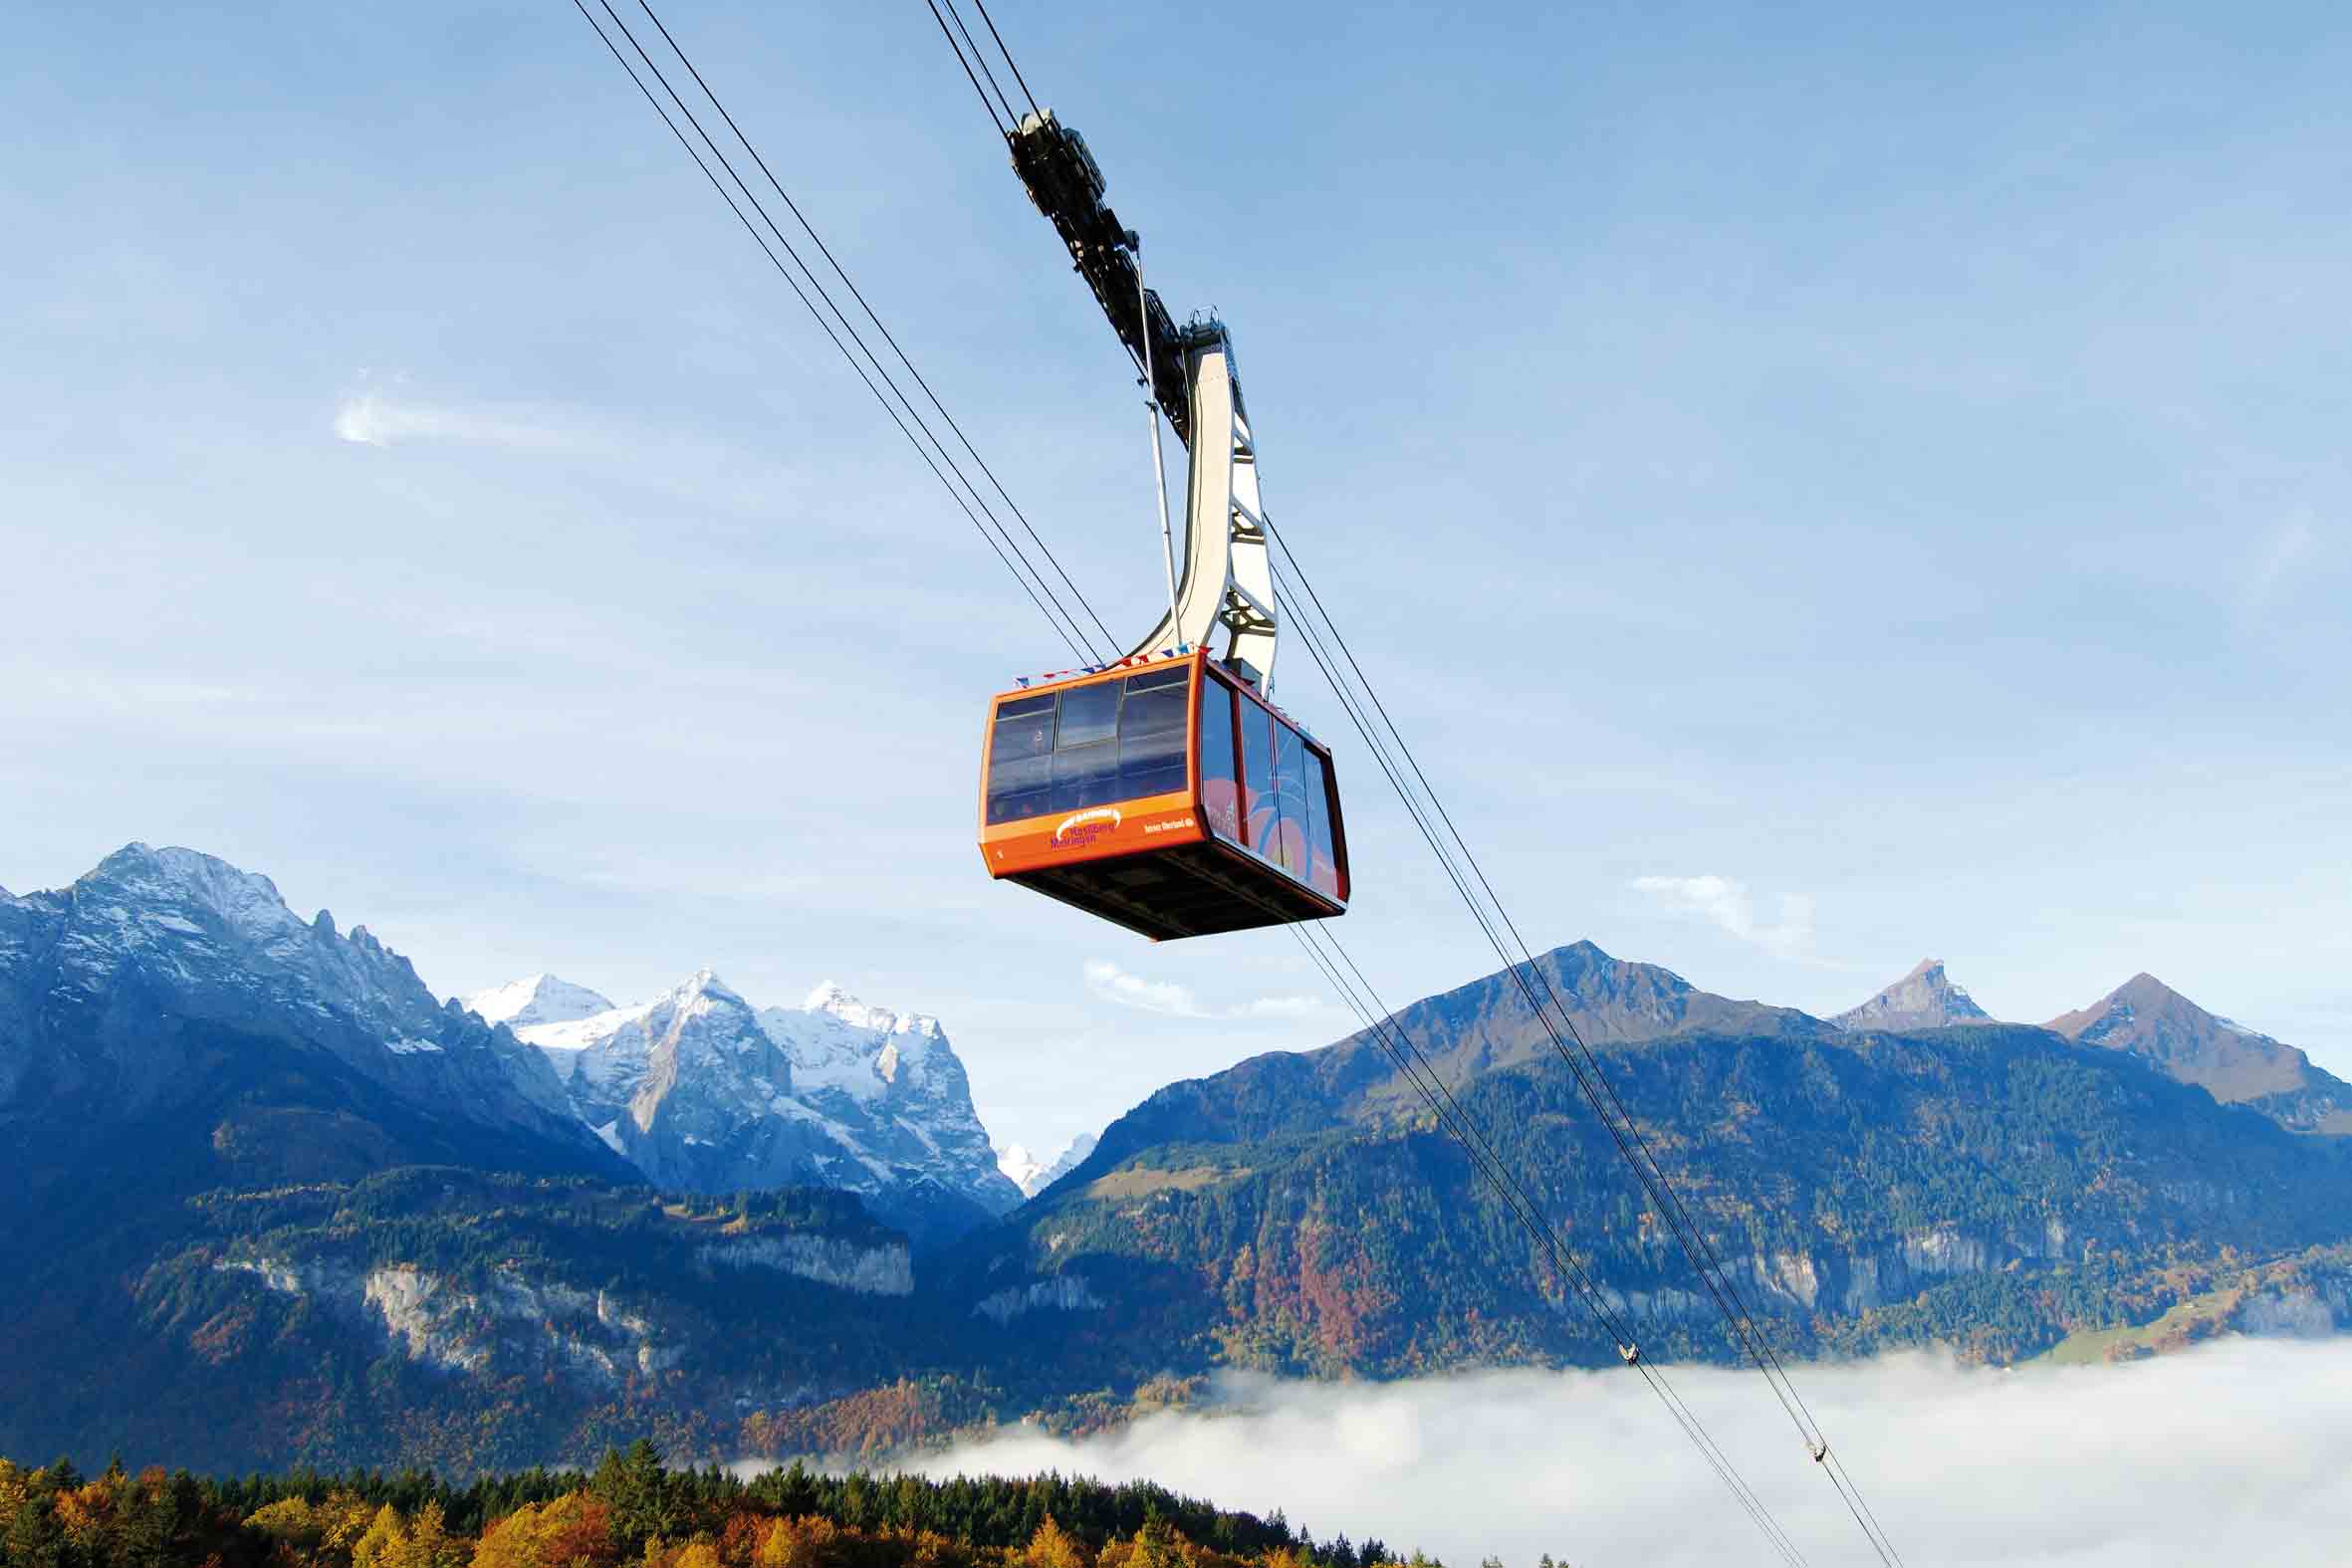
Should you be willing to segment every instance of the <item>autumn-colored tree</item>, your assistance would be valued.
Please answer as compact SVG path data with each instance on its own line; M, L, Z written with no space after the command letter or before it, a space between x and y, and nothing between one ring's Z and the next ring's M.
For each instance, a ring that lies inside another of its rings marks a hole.
M387 1502L378 1509L368 1526L354 1542L353 1550L353 1568L395 1568L388 1555L398 1543L406 1540L406 1524L398 1510Z
M573 1492L536 1505L528 1504L489 1526L475 1548L472 1559L474 1568L608 1568L617 1558L608 1534L606 1506L586 1492Z
M798 1519L778 1519L764 1538L755 1557L756 1568L837 1568L841 1530L829 1519L820 1516L808 1516Z
M447 1533L443 1508L438 1501L427 1501L418 1510L405 1535L381 1561L380 1568L463 1568L470 1555L470 1542Z
M113 1511L112 1486L104 1479L61 1491L54 1496L53 1507L70 1548L82 1555L101 1555L107 1526Z
M1033 1535L1025 1550L1027 1568L1093 1568L1091 1555L1080 1540L1062 1528L1050 1512Z
M269 1538L303 1561L314 1561L319 1557L326 1522L320 1518L321 1509L302 1497L293 1496L271 1503L250 1514L245 1521L246 1528Z

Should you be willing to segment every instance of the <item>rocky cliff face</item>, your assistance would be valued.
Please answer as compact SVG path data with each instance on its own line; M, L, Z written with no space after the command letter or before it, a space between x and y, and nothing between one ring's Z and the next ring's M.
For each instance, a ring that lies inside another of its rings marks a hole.
M1941 960L1926 959L1900 980L1858 1006L1829 1020L1841 1028L1903 1030L1937 1028L1995 1021L1963 988L1950 980Z
M1017 1205L1021 1191L1000 1172L972 1103L968 1079L936 1019L867 1007L834 987L821 987L800 1008L757 1008L706 969L651 1003L522 1025L519 1036L545 1053L582 1121L650 1180L665 1187L717 1193L813 1184L857 1194L879 1216L924 1240L958 1233ZM468 1002L575 1010L602 998L543 975Z
M617 1389L626 1380L680 1366L704 1326L663 1293L578 1287L509 1262L470 1279L441 1268L403 1261L364 1263L241 1252L212 1264L217 1270L251 1275L272 1292L302 1301L361 1332L412 1364L482 1380L559 1377L592 1391ZM821 1234L734 1236L697 1247L695 1261L705 1271L786 1275L868 1295L906 1296L913 1288L907 1247L900 1241L865 1242Z

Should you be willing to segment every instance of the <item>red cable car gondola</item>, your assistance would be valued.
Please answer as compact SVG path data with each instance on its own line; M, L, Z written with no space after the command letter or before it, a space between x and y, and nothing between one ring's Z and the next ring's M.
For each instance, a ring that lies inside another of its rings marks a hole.
M1168 616L1124 659L1029 684L993 699L982 770L980 849L991 876L1014 881L1157 940L1323 919L1344 913L1350 886L1331 754L1269 701L1279 619L1257 458L1229 336L1221 322L1199 316L1180 330L1141 277L1138 240L1102 202L1103 176L1075 133L1043 112L1025 116L1011 139L1015 166L1134 358L1146 389L1169 593ZM1159 442L1162 413L1188 449L1185 565L1178 581ZM1212 659L1208 645L1221 633L1225 652Z
M1328 918L1345 912L1348 888L1345 839L1329 750L1198 649L1188 655L1146 656L1000 694L994 701L983 766L980 846L988 871L1158 940Z

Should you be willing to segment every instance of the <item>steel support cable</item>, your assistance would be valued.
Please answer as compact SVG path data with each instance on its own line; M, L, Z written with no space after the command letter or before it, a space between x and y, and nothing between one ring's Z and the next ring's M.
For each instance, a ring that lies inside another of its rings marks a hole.
M1453 857L1385 755L1387 747L1365 719L1363 707L1342 696L1342 704L1429 843L1547 1035L1693 1266L1744 1351L1764 1376L1802 1440L1881 1560L1901 1568L1902 1559L1851 1475L1830 1450L1824 1435L1708 1237L1695 1221L1549 981L1531 955L1420 767L1288 545L1269 522L1267 529L1307 598L1292 597L1294 625L1311 627L1302 602L1312 602L1413 774L1520 951L1516 959L1452 863ZM1572 1054L1552 1020L1556 1012L1583 1057ZM1332 667L1322 669L1336 694L1343 687ZM1536 998L1529 974L1543 986L1544 999Z
M1671 1187L1661 1191L1665 1174L1638 1135L1638 1128L1608 1085L1588 1047L1582 1060L1568 1054L1540 1000L1535 997L1526 971L1533 966L1531 959L1515 959L1504 943L1494 917L1472 892L1453 855L1437 836L1427 809L1403 781L1402 766L1391 761L1386 744L1368 726L1364 706L1335 679L1335 667L1321 656L1311 622L1294 595L1294 619L1323 675L1341 695L1342 704L1414 821L1530 1009L1568 1065L1582 1093L1648 1196L1652 1207L1674 1233L1744 1351L1756 1352L1746 1335L1755 1325L1736 1295L1728 1298L1719 1280L1710 1274L1711 1248L1704 1257L1695 1249L1699 1237L1687 1213L1670 1204ZM1760 1368L1810 1449L1816 1439L1771 1374L1778 1367L1764 1367L1760 1358ZM1553 1005L1565 1018L1565 1009L1554 998ZM1549 982L1537 969L1536 978ZM1298 575L1293 559L1292 575Z
M996 95L997 102L1004 110L1008 123L1017 128L1021 118L1013 109L987 62L985 55L971 35L955 0L945 0L949 14L991 89Z
M974 446L972 442L798 205L646 0L637 0L645 14L758 168L925 396L1068 590L1100 634L1109 657L1115 657L1121 645Z
M1022 562L1036 577L1040 588L1048 588L1044 576L1012 538L1011 533L997 517L977 488L962 469L895 379L814 272L785 235L725 152L721 149L694 112L684 102L682 97L657 65L651 59L635 36L613 10L610 0L599 0L599 4L644 65L703 142L741 192L744 198L767 226L779 244L805 277L810 288L831 313L849 338L865 356L882 382L898 400L914 423L937 452L939 457L959 482L991 526L995 528L1007 546L1013 550ZM1064 605L1047 589L1048 597L1052 599L1054 608L1068 624L1069 631L1074 634L1074 641L1079 644L1090 644L1090 640ZM1094 654L1089 645L1087 654L1093 658L1108 657L1104 654ZM660 26L658 18L654 18L656 27ZM1039 548L1044 551L1043 542L1039 541ZM1110 645L1114 653L1115 642ZM1034 529L1031 538L1036 539ZM648 6L647 15L652 15ZM721 106L721 113L726 112ZM1059 562L1055 562L1058 570ZM714 96L712 103L717 103ZM672 49L676 47L673 40ZM704 90L707 96L707 85Z
M1727 1298L1725 1282L1709 1273L1712 1262L1719 1276L1723 1271L1711 1248L1699 1249L1704 1237L1670 1186L1627 1109L1602 1074L1596 1058L1577 1036L1583 1059L1568 1054L1526 974L1533 961L1515 959L1501 941L1492 917L1473 895L1449 852L1435 837L1426 809L1402 784L1400 773L1377 736L1366 734L1365 740L1447 873L1529 1007L1574 1074L1579 1088L1598 1116L1662 1220L1676 1235L1741 1346L1753 1356L1758 1348L1749 1336L1756 1331L1752 1316L1736 1293ZM1758 1363L1810 1449L1815 1447L1817 1428L1808 1430L1809 1413L1791 1405L1792 1387L1784 1393L1771 1374L1780 1370L1775 1359L1769 1368ZM1297 600L1294 598L1294 621L1328 682L1336 673L1321 653L1310 618L1297 611ZM1341 703L1362 734L1366 723L1361 703L1343 694ZM1565 1008L1551 993L1551 1006L1565 1017ZM1535 976L1548 987L1548 979L1537 968Z
M998 544L924 448L923 443L907 425L832 329L759 231L663 108L582 0L572 2L706 177L850 366L983 539L1075 657L1084 663L1089 657L1062 628L1012 557Z
M1472 1130L1496 1169L1509 1170L1479 1124L1462 1108L1436 1068L1403 1027L1334 933L1322 932L1316 934L1354 977L1354 986L1338 976L1332 967L1318 958L1318 966L1349 1001L1352 1009L1375 1031L1380 1025L1371 1020L1382 1019L1421 1064L1422 1071L1439 1089L1458 1121ZM1644 1371L1644 1375L1705 1453L1711 1450L1721 1460L1718 1472L1767 1535L1786 1543L1787 1554L1802 1558L1799 1553L1730 1461L1665 1377L1664 1372L1639 1357L1639 1343L1623 1325L1615 1325L1621 1355L1629 1348L1635 1352L1629 1363ZM1517 1179L1490 1174L1490 1180L1519 1193L1519 1208L1546 1232L1539 1239L1556 1254L1559 1249L1550 1226L1540 1218L1540 1207ZM1353 992L1358 987L1369 1005L1356 1001ZM1664 1332L1654 1313L1651 1324ZM1594 1283L1588 1271L1581 1276L1588 1283ZM1595 1290L1605 1302L1607 1292ZM1302 944L1308 939L1301 934Z
M1591 1274L1562 1245L1555 1228L1543 1218L1535 1201L1514 1177L1478 1123L1460 1105L1426 1056L1387 1009L1335 935L1302 925L1291 928L1294 936L1404 1077L1411 1082L1440 1125L1453 1136L1529 1238L1552 1258L1554 1272L1574 1287L1576 1301L1615 1344L1784 1563L1804 1568L1806 1559L1661 1370L1640 1358L1638 1345ZM1321 947L1325 944L1364 987L1360 994Z
M999 135L1009 138L1013 129L1000 119L995 106L991 103L962 47L958 45L946 19L940 12L934 0L925 0L934 18L976 92L993 126Z
M1311 622L1303 615L1294 615L1293 622L1294 627L1299 634L1299 639L1335 693L1339 695L1343 707L1349 710L1351 718L1355 717L1360 729L1361 721L1358 717L1354 698L1336 678L1335 672L1322 649ZM1384 750L1376 745L1370 745L1375 761L1390 778L1393 786L1397 787L1409 811L1419 819L1421 809L1408 792L1404 790L1398 774ZM1377 993L1335 937L1325 933L1323 938L1345 961L1365 990L1378 1003ZM1441 867L1455 882L1457 888L1467 900L1467 890L1461 880L1459 872L1442 853L1439 857ZM1446 1088L1443 1077L1424 1056L1423 1061L1428 1074L1437 1083L1450 1102L1453 1098L1450 1088ZM1666 1330L1654 1307L1649 1315L1651 1328L1656 1331L1659 1338L1664 1339ZM1579 1074L1579 1089L1590 1103L1591 1087L1582 1082ZM1380 1004L1383 1015L1389 1015L1384 1004ZM1632 1336L1623 1336L1623 1342L1632 1343ZM1473 915L1480 915L1474 904ZM1622 1146L1620 1142L1620 1154L1622 1159ZM1651 1206L1655 1210L1654 1199ZM1398 1031L1402 1036L1401 1025ZM1485 918L1481 915L1482 924Z
M1324 675L1327 682L1361 728L1362 723L1353 696L1337 678L1334 668L1327 662L1311 622L1303 615L1295 615L1293 623L1309 655ZM1384 1004L1380 1004L1376 993L1350 956L1346 954L1335 935L1320 933L1321 940L1327 943L1342 958L1361 984L1364 991L1380 1008L1379 1016L1394 1018L1386 1009ZM1418 820L1420 808L1403 786L1399 776L1382 748L1369 741L1375 760L1390 777L1392 784L1397 787L1409 810L1413 812ZM1410 1038L1398 1024L1395 1031L1420 1060L1423 1068L1450 1105L1456 1104L1451 1091L1434 1065L1411 1044ZM1440 854L1441 867L1456 881L1457 888L1467 898L1467 890L1461 882L1459 872L1447 862L1446 857ZM1612 1324L1611 1331L1616 1337L1621 1348L1628 1345L1635 1345L1637 1341L1633 1335ZM1765 1529L1767 1535L1778 1533L1784 1535L1777 1523L1765 1512L1760 1522L1760 1527ZM1736 1479L1736 1469L1732 1475L1726 1477L1726 1483L1738 1493L1747 1488L1744 1479ZM1456 1105L1456 1111L1463 1121L1475 1129L1477 1125ZM1651 1320L1652 1327L1658 1329L1663 1338L1663 1328L1653 1312ZM1662 1398L1678 1401L1680 1397L1668 1391L1662 1391ZM1345 983L1332 976L1334 985L1346 991ZM1582 1086L1582 1091L1590 1098L1590 1086ZM1409 1069L1404 1069L1400 1060L1400 1069L1407 1071L1408 1077L1415 1077ZM1482 1144L1486 1142L1482 1131L1478 1136ZM1391 1059L1397 1059L1395 1051L1390 1050ZM1421 1086L1416 1076L1415 1086L1418 1090ZM1501 1186L1502 1178L1493 1178ZM1501 1164L1499 1156L1494 1156L1498 1165ZM1359 1017L1363 1016L1362 1009L1358 1008ZM1487 1144L1489 1151L1492 1156L1492 1145ZM1659 1381L1663 1383L1663 1374L1659 1374ZM1702 1441L1696 1434L1693 1441ZM1696 1419L1694 1414L1690 1419L1695 1423ZM1299 939L1304 942L1305 938L1302 934ZM1705 1442L1711 1443L1713 1439L1706 1439ZM1305 928L1296 928L1302 933ZM1326 968L1326 976L1331 974ZM1426 1098L1428 1090L1423 1090ZM1747 1495L1754 1496L1752 1490ZM1478 913L1474 905L1474 914ZM1640 1365L1637 1359L1634 1365Z
M973 0L976 9L981 16L1017 83L1034 112L1042 118L1043 112L997 28L983 0Z
M1318 668L1340 696L1341 703L1422 834L1533 1013L1559 1044L1541 1005L1529 987L1521 963L1509 955L1489 914L1472 893L1463 873L1436 834L1425 809L1410 788L1377 733L1370 730L1362 707L1322 652L1312 624L1293 595L1293 623ZM1751 1348L1740 1333L1740 1317L1676 1224L1654 1184L1663 1176L1646 1168L1621 1128L1607 1110L1585 1064L1561 1050L1580 1091L1612 1139L1622 1159L1640 1182L1654 1212L1668 1225L1745 1351ZM1767 1368L1765 1378L1785 1412L1795 1421L1797 1415ZM1798 1424L1810 1451L1814 1439Z
M1828 1450L1826 1440L1807 1435L1805 1427L1801 1423L1798 1429L1815 1460L1823 1465L1825 1474L1868 1541L1884 1562L1890 1559L1900 1568L1901 1559L1894 1549L1882 1526L1878 1525L1874 1511L1870 1510L1858 1487L1840 1463L1831 1463L1835 1457ZM1645 1192L1649 1192L1648 1178L1627 1150L1623 1134L1613 1125L1606 1113L1602 1112L1592 1084L1587 1080L1583 1066L1574 1057L1568 1057L1562 1048L1562 1054L1575 1077L1581 1092L1597 1114L1619 1149L1621 1158L1644 1184ZM1354 704L1334 678L1334 672L1325 660L1309 621L1302 615L1294 615L1294 625L1300 633L1303 644L1327 680L1332 682L1334 691L1340 694L1343 707L1349 709L1352 718L1357 713ZM1399 777L1375 737L1367 734L1365 738L1377 761L1399 790L1401 797L1418 822L1423 820L1419 808L1399 781ZM1732 1323L1737 1338L1740 1324L1733 1317L1733 1308L1727 1305L1717 1287L1718 1281L1709 1278L1706 1269L1693 1258L1694 1269L1700 1274L1702 1284L1708 1288L1718 1307ZM1795 1393L1791 1382L1783 1392L1781 1383L1774 1380L1771 1370L1764 1370L1766 1381L1784 1410L1795 1420L1797 1415L1790 1408L1790 1399ZM1441 865L1455 879L1458 888L1462 887L1458 872L1450 863L1443 849L1433 842L1432 846L1438 853ZM1682 1245L1687 1257L1691 1256L1690 1242L1678 1233L1678 1244ZM1486 927L1486 918L1476 905L1471 903L1472 913L1481 921L1482 927ZM1443 1078L1437 1074L1434 1064L1428 1064L1427 1069L1432 1077L1443 1087ZM1651 1207L1665 1218L1660 1202L1653 1193L1651 1197ZM1522 980L1521 985L1532 1010L1539 1008L1530 995L1526 993L1526 983ZM1507 967L1517 971L1521 966L1517 965L1506 955L1502 955ZM1746 1340L1742 1339L1742 1348L1753 1350ZM1653 1313L1652 1327L1661 1327ZM1325 939L1331 941L1334 948L1338 947L1335 939ZM1466 888L1463 893L1467 901L1468 896ZM1772 1528L1777 1529L1777 1523L1773 1521ZM1348 966L1354 967L1351 958ZM1777 1369L1776 1357L1773 1370ZM1672 1222L1670 1218L1668 1222L1671 1230ZM1780 1378L1786 1379L1783 1371ZM1359 729L1362 721L1358 718Z

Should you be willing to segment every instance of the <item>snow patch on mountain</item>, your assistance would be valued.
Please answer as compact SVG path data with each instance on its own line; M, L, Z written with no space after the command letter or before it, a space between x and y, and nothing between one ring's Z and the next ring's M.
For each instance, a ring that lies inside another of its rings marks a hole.
M548 974L540 974L458 999L462 1006L491 1023L505 1023L518 1030L537 1025L578 1021L613 1009L613 1003L595 992Z

